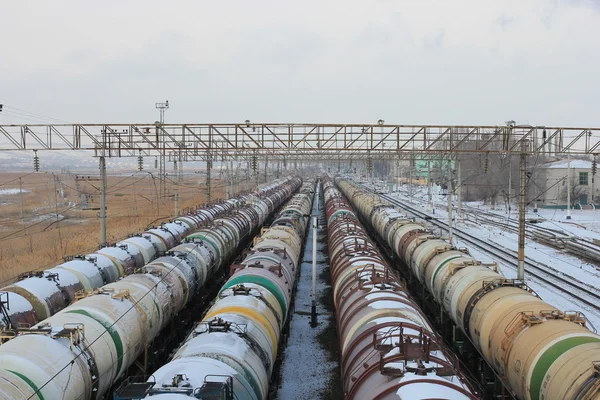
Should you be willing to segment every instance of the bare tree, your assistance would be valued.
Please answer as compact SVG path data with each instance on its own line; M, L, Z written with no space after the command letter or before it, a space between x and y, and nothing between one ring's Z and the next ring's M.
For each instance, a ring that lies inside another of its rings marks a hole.
M581 196L587 193L586 187L578 184L578 179L571 177L570 181L571 181L570 187L571 191L570 196L570 206L574 207L575 205L580 203ZM569 185L565 184L561 192L560 199L567 202Z

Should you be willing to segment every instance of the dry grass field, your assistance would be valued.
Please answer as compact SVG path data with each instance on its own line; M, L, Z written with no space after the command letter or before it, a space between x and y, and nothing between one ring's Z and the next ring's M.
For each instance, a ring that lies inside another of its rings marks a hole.
M93 251L98 247L100 226L99 216L99 181L76 181L74 174L42 173L0 173L0 287L10 283L21 273L53 266L61 262L64 257ZM144 172L107 177L107 240L112 243L173 217L175 186L167 182L167 196L161 198L158 194L159 182ZM196 208L205 202L204 176L186 176L179 186L179 209ZM224 184L213 178L212 199L224 198L226 194ZM87 207L81 207L82 194L87 194ZM239 190L250 189L241 184ZM20 184L24 192L19 191Z

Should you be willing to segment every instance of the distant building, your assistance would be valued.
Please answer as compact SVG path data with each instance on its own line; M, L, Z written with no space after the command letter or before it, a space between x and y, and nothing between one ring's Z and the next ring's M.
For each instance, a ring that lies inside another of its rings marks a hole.
M536 185L529 185L530 195L537 196L539 206L546 208L566 208L567 204L567 184L568 166L569 162L566 158L561 160L543 164L537 167L534 173ZM592 173L592 162L587 160L571 159L570 163L571 191L571 202L572 206L576 206L580 205L585 208L592 202L592 189L594 192L594 200L598 202L599 188L594 185Z
M415 159L414 164L414 171L416 171L416 178L422 180L427 181L431 172L431 179L441 181L447 179L448 167L448 160L441 158L439 159L437 158L430 161L426 159ZM455 170L454 160L451 160L451 169Z

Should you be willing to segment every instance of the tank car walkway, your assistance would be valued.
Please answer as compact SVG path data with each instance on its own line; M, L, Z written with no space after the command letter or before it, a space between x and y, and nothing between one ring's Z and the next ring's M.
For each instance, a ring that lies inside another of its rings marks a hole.
M319 213L319 229L317 235L317 300L318 326L311 329L310 322L312 295L312 256L313 228L307 235L295 300L295 310L290 324L288 341L284 352L280 375L280 383L275 399L280 400L311 399L344 399L339 376L339 347L337 337L329 270L325 218L322 194L321 190ZM315 199L312 212L317 214L317 204Z

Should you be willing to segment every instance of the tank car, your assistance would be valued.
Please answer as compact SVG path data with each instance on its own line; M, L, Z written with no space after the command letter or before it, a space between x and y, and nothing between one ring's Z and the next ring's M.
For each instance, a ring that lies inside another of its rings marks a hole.
M222 288L214 303L175 354L171 362L163 366L152 375L156 383L149 393L152 400L202 398L209 395L218 396L225 392L237 400L267 398L270 377L277 353L281 330L286 320L290 306L292 290L297 274L300 254L312 204L314 183L305 183L297 194L280 210L269 228L264 229L240 264L232 266L234 272Z
M408 293L402 281L388 265L356 216L352 207L330 179L324 176L324 195L326 208L328 244L330 251L330 264L341 352L341 367L345 399L406 399L429 398L458 399L479 399L478 391L458 367L458 361L434 330L424 314ZM356 200L360 198L363 206L358 208L367 210L366 204L373 205L375 210L383 204L370 196L353 196ZM379 225L388 225L384 218L374 217Z
M250 220L246 217L254 213L248 212L214 220L213 227L204 227L200 232L219 231L218 240L209 241L206 236L191 234L187 242L172 248L170 252L157 258L134 273L120 280L104 286L92 294L72 304L28 330L20 331L17 336L0 346L0 399L82 399L101 398L175 315L185 306L232 254ZM269 195L273 199L285 199L281 194L290 193L300 184L295 180L275 187ZM248 207L258 208L259 199Z
M457 248L408 218L398 216L399 210L345 180L338 180L339 187L352 201L365 219L370 222L379 235L403 262L407 269L431 294L458 328L462 330L509 390L519 399L543 400L584 399L600 399L600 336L588 329L585 317L580 312L562 311L540 299L523 281L508 279L498 272L495 264L485 264L469 255L467 250Z

